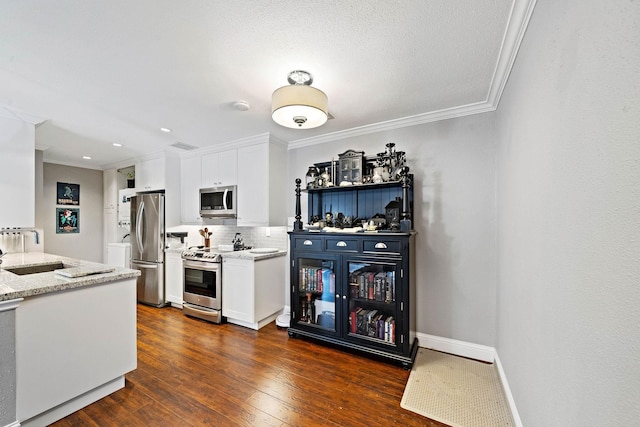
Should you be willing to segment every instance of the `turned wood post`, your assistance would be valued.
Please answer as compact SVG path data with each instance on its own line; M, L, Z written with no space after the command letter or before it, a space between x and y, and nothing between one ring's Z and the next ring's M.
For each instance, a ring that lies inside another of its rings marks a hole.
M412 229L411 220L410 204L409 195L409 188L411 184L411 178L409 175L409 167L405 166L400 171L402 186L402 208L400 226L401 231L409 231Z
M302 179L298 178L295 180L296 186L295 192L296 196L295 216L296 220L293 225L293 231L303 231L303 224L301 220L301 207L300 202L301 192L300 188L301 180Z

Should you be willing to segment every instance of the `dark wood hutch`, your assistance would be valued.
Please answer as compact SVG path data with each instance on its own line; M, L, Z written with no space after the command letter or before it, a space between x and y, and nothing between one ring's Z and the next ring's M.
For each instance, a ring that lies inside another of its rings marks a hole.
M411 369L418 347L418 341L415 336L415 233L411 224L413 202L412 177L402 158L395 169L387 167L386 176L380 176L381 152L377 158L366 158L363 153L349 150L339 160L314 164L307 175L306 189L301 188L302 180L296 178L296 220L290 236L291 260L291 317L288 332L290 337L303 336L400 363L406 369ZM302 193L307 193L308 212L307 225L303 224L300 199Z

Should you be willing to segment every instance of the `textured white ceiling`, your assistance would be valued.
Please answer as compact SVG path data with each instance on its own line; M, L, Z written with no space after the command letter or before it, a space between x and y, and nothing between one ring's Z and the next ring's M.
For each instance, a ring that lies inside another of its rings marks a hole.
M501 72L499 64L513 55L518 43L502 48L512 25L521 21L519 0L288 1L156 0L3 0L0 4L0 101L5 115L26 113L48 120L36 130L37 145L45 149L44 160L96 168L162 149L177 141L203 147L269 132L288 143L412 116L425 117L445 111L486 104ZM330 113L335 117L324 126L310 130L290 130L277 125L270 118L271 92L286 83L287 73L295 69L307 70L315 76L313 85L328 94ZM246 100L252 108L243 113L232 108L234 101ZM162 126L175 130L169 135L158 131ZM81 155L93 155L91 162L82 163ZM119 142L125 146L115 150L111 142Z

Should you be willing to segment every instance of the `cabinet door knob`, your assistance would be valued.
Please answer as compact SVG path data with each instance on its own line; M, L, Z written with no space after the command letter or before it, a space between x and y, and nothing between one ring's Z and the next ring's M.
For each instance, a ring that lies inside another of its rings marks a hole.
M336 246L339 247L346 247L347 245L347 243L343 241L340 241L336 243Z
M311 240L306 240L303 243L303 245L309 246L314 244L313 243Z
M377 249L386 249L387 247L387 245L386 244L382 242L377 242L379 243L376 243L374 247Z
M338 294L336 294L336 299L339 299L340 297L340 295Z

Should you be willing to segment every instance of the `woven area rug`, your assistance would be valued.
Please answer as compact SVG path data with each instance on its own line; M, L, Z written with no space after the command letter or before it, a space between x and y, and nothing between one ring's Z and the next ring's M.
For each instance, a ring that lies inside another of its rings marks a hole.
M401 407L429 418L456 427L482 427L515 426L502 388L497 370L494 364L488 364L431 350L420 348L417 355L401 401Z

